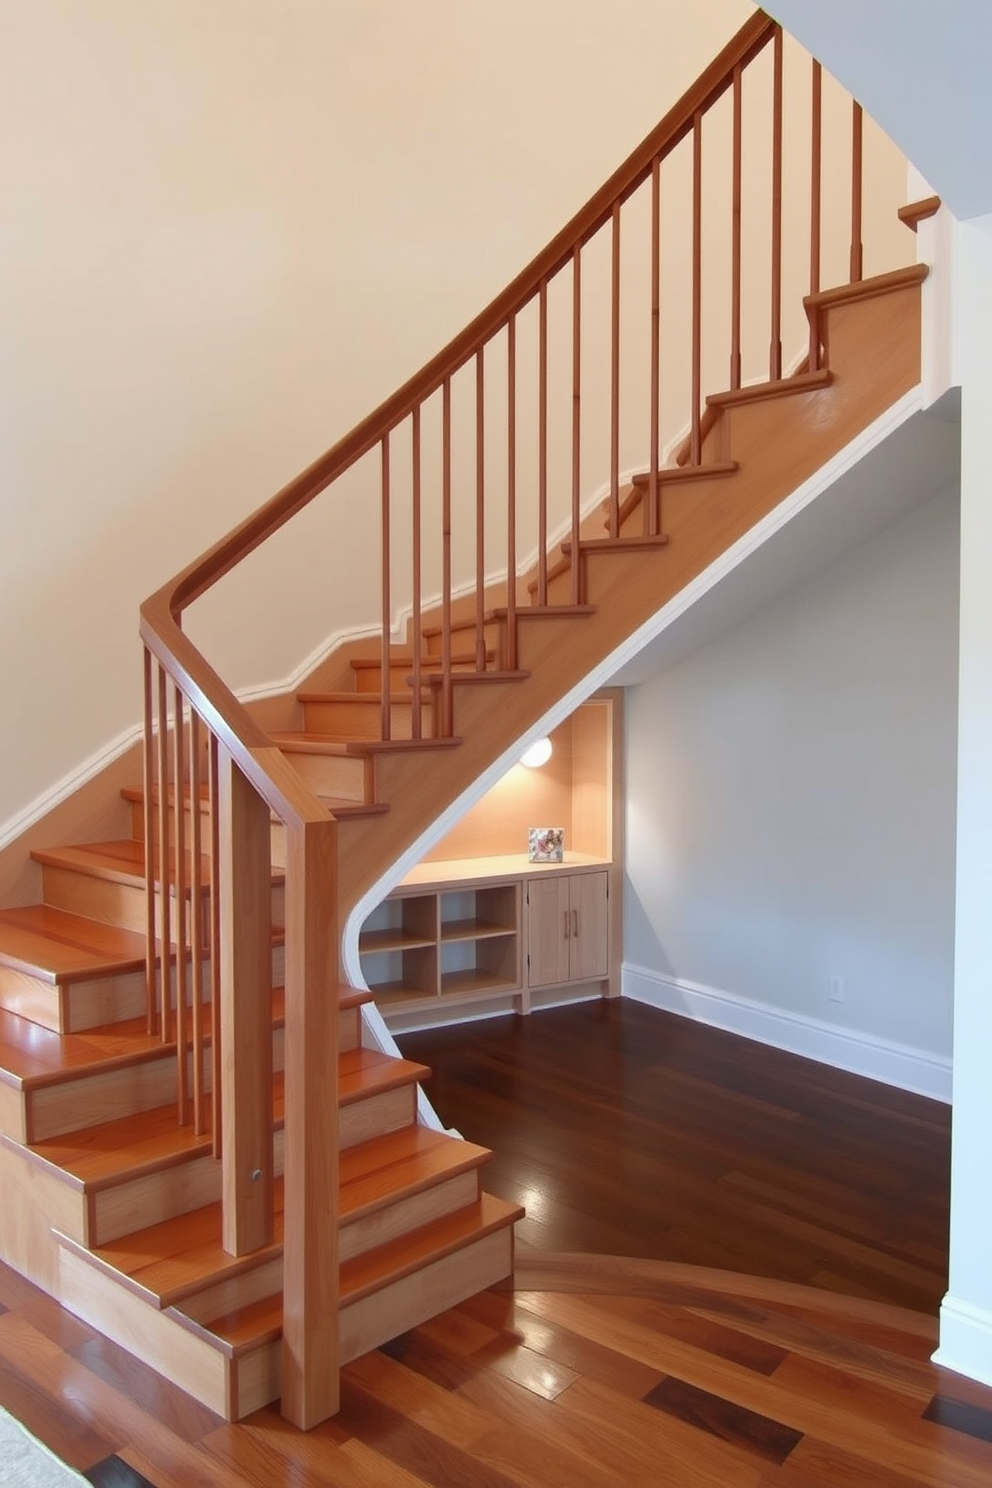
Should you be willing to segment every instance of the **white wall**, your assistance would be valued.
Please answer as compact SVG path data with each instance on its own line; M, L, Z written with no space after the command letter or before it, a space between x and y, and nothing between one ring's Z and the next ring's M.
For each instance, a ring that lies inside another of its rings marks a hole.
M628 874L625 959L641 989L654 979L677 998L677 983L690 983L729 999L747 999L784 1014L783 1033L809 1019L851 1031L860 1042L906 1045L941 1063L950 1054L953 959L958 520L958 492L952 488L922 505L744 624L630 693L628 715ZM831 976L844 977L844 1004L829 1000Z
M37 796L140 719L137 639L137 604L350 428L476 313L577 209L753 10L747 0L704 0L672 26L667 5L461 0L101 0L0 0L3 81L0 90L0 323L0 696L4 722L0 779L0 839ZM349 529L309 515L232 589L229 606L193 629L236 687L281 679L335 627L328 603L339 594L354 624L369 580L353 563L332 569ZM325 553L301 582L297 560Z

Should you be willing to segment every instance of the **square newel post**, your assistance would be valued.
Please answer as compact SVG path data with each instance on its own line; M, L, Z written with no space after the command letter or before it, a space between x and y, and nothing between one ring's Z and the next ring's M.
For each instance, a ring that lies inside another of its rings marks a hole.
M220 861L214 865L214 890L220 894L221 966L220 1027L213 1034L221 1040L221 1114L223 1181L223 1248L232 1255L244 1255L273 1240L273 1134L271 860L270 809L225 752L220 750L219 811Z
M310 1429L339 1410L338 1273L338 1010L337 823L330 819L291 827L287 832L285 1099L284 1305L282 1365L282 1410L285 1417L301 1429Z

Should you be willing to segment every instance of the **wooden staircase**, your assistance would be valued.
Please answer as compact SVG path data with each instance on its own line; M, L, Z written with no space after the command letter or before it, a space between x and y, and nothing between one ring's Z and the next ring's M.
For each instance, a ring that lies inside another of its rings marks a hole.
M389 432L411 416L418 451L420 406L440 387L450 423L450 376L481 350L564 264L574 263L591 232L612 219L617 266L620 202L699 121L765 44L781 45L777 27L760 15L750 22L646 144L507 293L416 379L320 462L144 605L146 762L144 786L127 790L132 836L115 842L56 845L34 854L42 869L43 903L0 911L0 1183L0 1257L229 1420L279 1396L297 1425L311 1426L336 1408L337 1367L511 1272L513 1225L521 1211L480 1191L486 1151L418 1124L417 1089L426 1069L364 1045L363 992L339 982L340 929L356 905L443 812L563 699L593 687L589 676L661 608L920 380L920 268L915 266L807 296L811 351L807 369L784 379L774 357L768 382L723 392L695 408L687 455L618 487L616 450L606 535L600 510L577 515L558 551L521 573L510 548L509 578L453 597L448 545L442 598L415 608L404 647L392 637L389 577ZM299 727L266 734L189 642L179 623L183 609L358 459L382 446L383 630L368 654L322 665L294 701ZM449 460L442 478L446 514L452 497Z
M141 843L129 841L43 853L47 903L0 912L0 1168L7 1197L0 1226L4 1258L68 1306L228 1419L236 1419L279 1396L282 1307L282 1184L277 1180L274 1241L247 1256L230 1256L221 1244L221 1168L214 1155L212 1133L178 1125L175 1102L175 1047L145 1029L143 939L127 926L144 891ZM417 1124L417 1089L428 1069L363 1046L361 1008L370 995L342 985L338 990L340 1195L338 1207L342 1364L510 1272L513 1224L522 1211L480 1192L480 1173L488 1151ZM282 995L277 984L272 1004L276 1169L282 1172ZM282 937L275 937L272 956L274 982L281 975ZM86 916L72 903L75 882ZM90 917L99 908L120 924Z

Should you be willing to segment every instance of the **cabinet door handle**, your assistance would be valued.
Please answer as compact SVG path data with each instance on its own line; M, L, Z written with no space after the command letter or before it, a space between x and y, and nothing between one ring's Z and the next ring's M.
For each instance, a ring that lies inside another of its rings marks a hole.
M563 939L567 940L569 937L569 915L567 910L563 912Z
M579 921L577 909L572 909L572 929L573 937L578 938L579 934Z

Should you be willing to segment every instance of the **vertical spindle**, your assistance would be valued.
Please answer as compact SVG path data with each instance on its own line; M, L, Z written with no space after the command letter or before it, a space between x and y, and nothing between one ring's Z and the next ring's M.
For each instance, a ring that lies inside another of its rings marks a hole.
M195 1135L200 1136L205 1132L203 994L204 934L203 919L202 794L201 726L196 709L191 707L189 737L190 861L190 932L192 1072L193 1120Z
M701 400L701 370L702 244L702 112L697 110L694 117L693 132L692 240L692 315L690 463L694 466L701 464Z
M171 956L170 870L169 857L170 840L169 799L169 721L166 670L159 664L158 677L158 870L157 896L159 913L162 999L160 1032L163 1042L170 1042L172 1035L171 987L172 983Z
M621 294L620 275L621 233L620 202L613 204L611 250L611 384L610 413L611 431L609 536L614 539L619 536L619 460L620 438L620 298Z
M732 334L730 376L730 388L735 391L741 387L742 358L741 349L741 251L742 229L742 69L739 63L734 69L733 94L732 191L732 270L731 303Z
M659 529L660 410L660 160L656 157L652 164L651 222L651 336L650 359L650 438L648 501L643 514L643 528L645 535L655 535Z
M821 262L822 146L822 66L815 58L812 62L811 91L811 205L810 228L810 295L815 296L820 290ZM810 316L809 371L819 370L820 354L819 317L814 309Z
M446 378L442 388L442 683L441 732L446 737L453 736L452 644L451 468L451 390L450 379Z
M863 113L861 105L855 101L852 107L852 194L851 217L852 222L850 268L851 283L860 282L863 276L862 213L863 205Z
M480 347L476 356L476 621L475 625L476 641L476 671L485 671L487 664L485 637L485 380L484 347Z
M773 58L772 206L771 259L771 336L769 362L769 378L773 381L780 379L782 374L781 317L782 285L782 159L783 137L783 33L779 28L775 33Z
M547 389L548 357L548 314L547 281L542 279L539 296L539 372L538 443L538 579L537 604L542 607L547 605L547 553L548 533L547 510Z
M385 741L391 738L391 688L390 643L391 620L390 601L391 578L390 573L391 539L390 466L389 435L387 431L381 442L381 665L381 738Z
M507 325L508 351L507 406L507 449L508 469L507 492L507 610L504 664L508 670L515 670L517 638L516 633L516 318L512 314Z
M143 651L143 784L144 790L143 807L146 907L146 1026L149 1036L154 1035L158 1026L158 950L156 934L154 824L155 758L153 666L151 652L145 647Z
M186 1125L189 1119L188 1036L187 891L188 886L186 847L185 750L185 700L178 686L174 685L173 813L175 824L174 870L176 937L176 1041L177 1063L177 1105L180 1125Z
M220 851L220 771L218 741L212 732L209 737L209 757L208 761L211 837L210 927L210 991L212 1043L211 1047L212 1147L214 1159L221 1159L223 1137L221 1031L221 924L220 881L222 869Z
M571 604L580 604L581 590L580 576L581 570L580 535L581 509L580 469L581 457L581 248L577 244L572 253L573 297L572 328L572 490L571 513Z
M412 610L413 654L412 686L414 699L413 720L413 738L421 738L422 724L420 702L423 690L422 665L422 531L421 498L421 410L418 403L412 411Z

